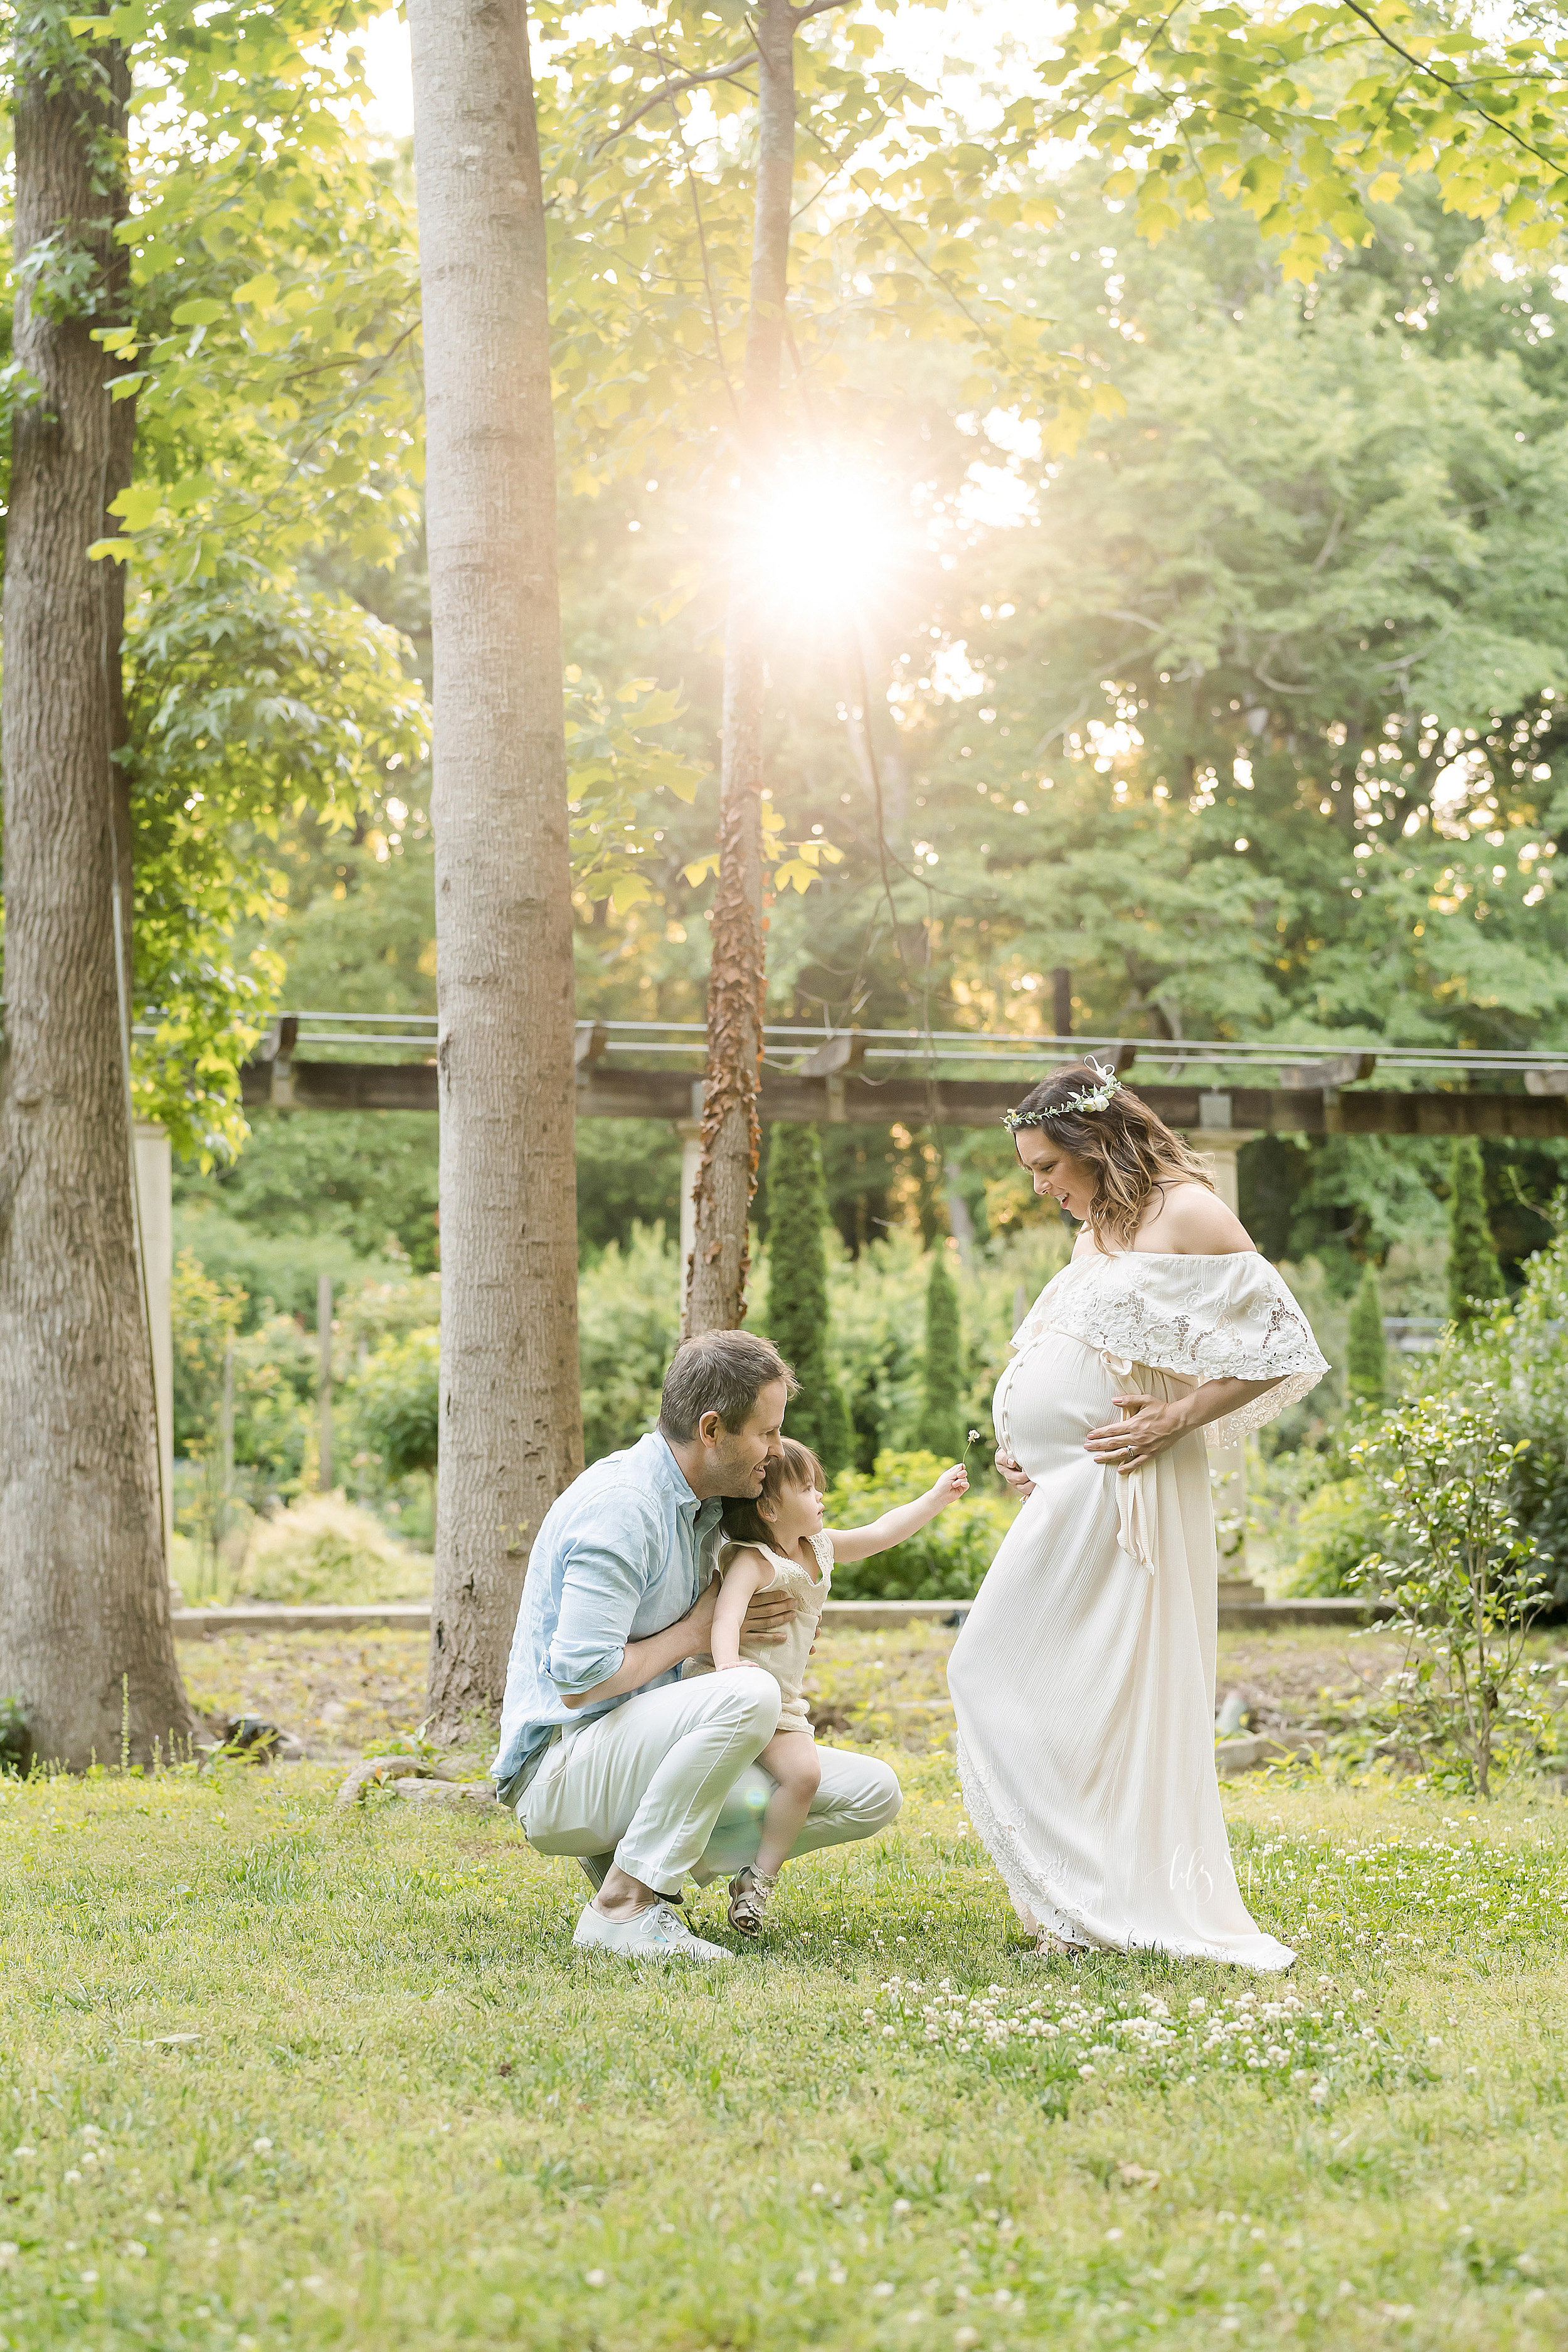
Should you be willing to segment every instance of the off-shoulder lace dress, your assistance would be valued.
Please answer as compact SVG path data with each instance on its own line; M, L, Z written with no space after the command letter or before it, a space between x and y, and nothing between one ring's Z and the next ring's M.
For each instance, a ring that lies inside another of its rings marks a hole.
M1235 1378L1277 1384L1206 1431L1219 1441L1260 1424L1308 1392L1327 1369L1306 1319L1275 1269L1254 1253L1210 1257L1134 1253L1080 1255L1048 1285L1021 1326L994 1404L998 1438L1037 1483L990 1569L949 1662L961 1776L973 1822L996 1862L1021 1918L1083 1946L1210 1958L1269 1971L1287 1968L1294 1955L1252 1922L1237 1884L1219 1802L1213 1750L1217 1566L1206 1450L1200 1433L1184 1437L1142 1469L1123 1476L1083 1451L1088 1431L1118 1419L1117 1396L1180 1397L1211 1379Z

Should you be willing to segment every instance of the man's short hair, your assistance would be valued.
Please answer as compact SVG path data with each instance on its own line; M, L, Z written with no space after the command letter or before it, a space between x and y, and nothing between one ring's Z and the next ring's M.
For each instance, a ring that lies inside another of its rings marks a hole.
M694 1437L703 1414L716 1412L727 1432L738 1432L749 1418L763 1387L782 1380L790 1397L798 1392L799 1382L771 1341L739 1330L719 1330L686 1340L679 1347L664 1380L658 1429L668 1441L687 1442Z

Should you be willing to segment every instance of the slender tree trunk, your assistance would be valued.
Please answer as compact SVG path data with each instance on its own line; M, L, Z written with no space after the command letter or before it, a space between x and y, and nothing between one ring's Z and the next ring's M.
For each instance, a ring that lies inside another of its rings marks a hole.
M427 520L434 649L436 859L442 1248L441 1411L429 1707L447 1735L499 1706L530 1545L550 1504L582 1465L576 1313L573 962L544 223L525 0L411 0L427 420Z
M755 549L742 546L732 559L727 616L723 690L720 877L713 907L701 1166L695 1188L695 1238L686 1278L684 1328L688 1335L739 1326L744 1315L748 1265L747 1213L755 1186L760 1137L758 1105L764 989L762 835L763 732L766 682L761 569ZM779 456L779 411L795 134L793 45L797 19L787 0L762 0L754 22L760 62L759 144L742 415L747 482L754 499L765 498Z
M76 1766L149 1758L196 1727L175 1663L163 1543L150 1349L137 1261L112 910L124 793L110 756L120 730L121 583L86 551L113 528L105 509L129 476L131 435L106 394L109 363L90 330L109 317L122 276L110 230L124 209L123 139L128 78L121 52L72 41L62 17L35 16L16 41L16 257L47 255L18 278L16 355L40 390L16 416L4 595L5 1001L0 1055L0 1691L20 1699L36 1755ZM86 255L93 271L86 289L59 264Z

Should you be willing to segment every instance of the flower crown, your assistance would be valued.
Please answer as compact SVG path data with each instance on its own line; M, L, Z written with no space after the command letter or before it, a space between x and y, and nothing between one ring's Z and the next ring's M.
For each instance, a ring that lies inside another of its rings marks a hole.
M1026 1111L1010 1111L1003 1115L1003 1123L1011 1134L1020 1129L1043 1127L1057 1117L1074 1112L1094 1112L1104 1108L1121 1087L1121 1082L1112 1066L1106 1066L1089 1055L1086 1066L1097 1073L1100 1083L1094 1087L1079 1090L1051 1108Z

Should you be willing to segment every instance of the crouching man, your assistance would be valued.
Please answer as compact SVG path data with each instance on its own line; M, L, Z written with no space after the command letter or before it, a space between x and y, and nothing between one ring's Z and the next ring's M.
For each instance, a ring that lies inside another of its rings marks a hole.
M723 1499L759 1496L767 1462L776 1456L794 1375L767 1340L728 1330L685 1342L666 1374L658 1429L586 1470L550 1509L534 1543L510 1660L499 1751L491 1769L500 1796L539 1852L579 1856L596 1891L582 1915L574 1942L637 1959L727 1961L733 1954L691 1935L676 1907L688 1875L702 1885L752 1861L772 1780L754 1761L778 1727L780 1685L759 1666L681 1680L684 1663L707 1652L717 1584L712 1579ZM823 1748L820 1786L795 1853L871 1836L895 1819L902 1801L897 1777L882 1762ZM747 1639L781 1640L794 1601L763 1594L754 1598L744 1622Z

